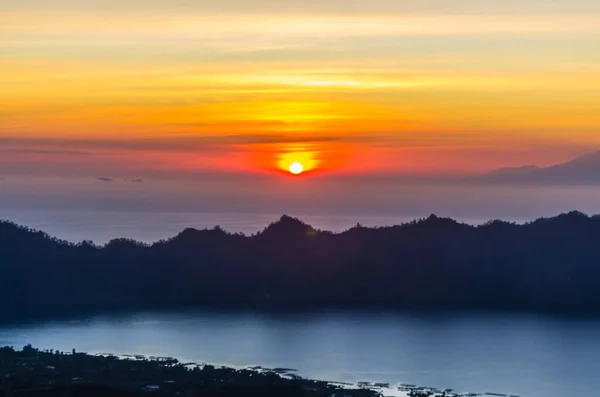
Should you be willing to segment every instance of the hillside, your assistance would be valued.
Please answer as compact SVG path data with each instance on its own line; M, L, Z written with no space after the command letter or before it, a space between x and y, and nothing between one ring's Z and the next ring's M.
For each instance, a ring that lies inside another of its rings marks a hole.
M121 239L100 247L87 242L73 244L57 240L45 234L7 222L0 222L0 316L7 321L35 316L86 314L108 310L173 309L193 307L219 309L298 310L331 308L392 309L439 309L534 310L568 312L600 312L600 218L573 212L520 225L497 221L480 226L471 226L435 216L395 227L367 228L359 226L338 234L317 230L297 219L285 216L256 235L230 234L220 229L204 230L187 229L173 238L148 245Z

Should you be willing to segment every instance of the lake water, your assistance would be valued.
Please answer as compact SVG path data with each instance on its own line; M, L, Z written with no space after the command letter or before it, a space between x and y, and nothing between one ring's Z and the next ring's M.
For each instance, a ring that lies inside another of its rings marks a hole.
M179 313L141 313L130 315L101 316L82 320L6 326L0 326L0 345L22 346L29 343L39 348L49 348L69 351L73 348L91 353L139 354L176 357L182 360L236 366L292 367L307 377L336 381L373 381L415 384L463 391L504 393L528 397L596 397L600 389L600 320L522 315L456 315L416 316L392 313L373 314L345 312L293 315L272 315L252 313L225 313L183 312Z

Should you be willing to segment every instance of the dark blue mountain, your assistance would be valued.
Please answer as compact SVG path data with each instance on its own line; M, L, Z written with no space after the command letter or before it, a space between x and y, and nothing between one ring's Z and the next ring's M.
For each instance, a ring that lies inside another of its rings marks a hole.
M394 227L369 228L358 225L342 233L321 231L287 215L253 236L229 233L219 228L204 230L187 229L173 238L148 245L125 239L116 239L103 247L89 242L74 244L52 238L46 234L7 222L0 222L0 318L8 322L38 316L87 314L110 310L205 308L247 310L306 310L340 308L349 309L434 310L461 309L539 311L600 314L600 218L573 212L521 225L500 221L474 226L435 216Z

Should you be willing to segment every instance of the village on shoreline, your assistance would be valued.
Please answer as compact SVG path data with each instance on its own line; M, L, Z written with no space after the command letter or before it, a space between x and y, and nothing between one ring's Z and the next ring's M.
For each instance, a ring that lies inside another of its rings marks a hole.
M278 397L282 396L331 397L378 397L390 395L412 397L450 397L483 396L518 397L495 393L459 393L449 389L444 390L407 384L392 388L386 383L359 382L355 384L304 379L288 368L277 368L271 369L258 366L242 369L222 367L199 363L183 363L174 358L136 355L90 354L73 351L67 353L55 350L41 350L28 345L19 350L9 347L0 347L0 373L4 374L0 388L3 396L44 397L65 396L76 397L109 395L135 397L152 393L155 397L194 396L224 397L229 396L247 396Z

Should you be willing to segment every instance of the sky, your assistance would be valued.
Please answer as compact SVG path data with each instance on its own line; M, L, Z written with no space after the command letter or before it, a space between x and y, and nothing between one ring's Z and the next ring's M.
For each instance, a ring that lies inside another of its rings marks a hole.
M69 202L63 205L125 207L143 200L175 207L196 199L200 208L209 195L211 205L236 198L229 208L244 207L238 198L250 195L267 206L280 199L316 205L325 195L333 206L360 201L360 206L380 206L373 190L390 190L395 181L408 179L435 180L485 172L502 167L532 164L546 167L600 148L600 3L596 0L421 0L319 1L233 0L22 0L0 2L0 190L0 207ZM292 162L301 162L305 171L300 177L286 173ZM391 198L404 194L397 188Z

